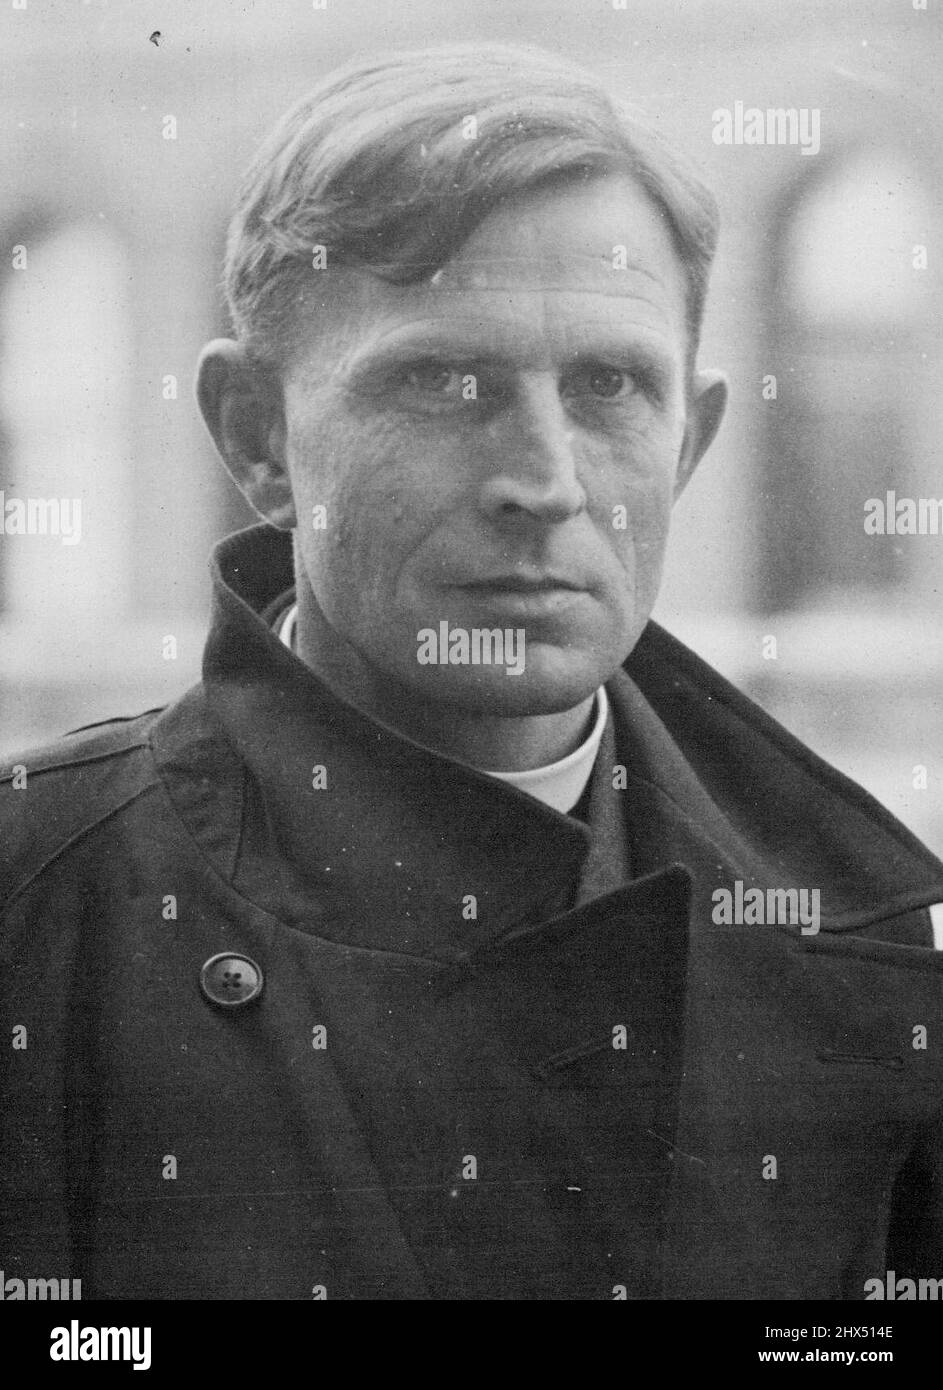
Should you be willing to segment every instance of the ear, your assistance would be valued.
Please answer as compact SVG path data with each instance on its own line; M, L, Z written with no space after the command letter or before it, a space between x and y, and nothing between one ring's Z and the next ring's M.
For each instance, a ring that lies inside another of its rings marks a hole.
M200 411L227 470L253 509L278 529L295 529L297 521L285 457L285 432L282 390L276 373L251 359L242 345L230 339L217 339L206 345L201 354L197 370L196 393Z
M723 373L716 371L698 371L694 375L689 394L686 428L678 463L674 497L678 498L690 479L698 463L716 436L725 411L728 397L728 382Z

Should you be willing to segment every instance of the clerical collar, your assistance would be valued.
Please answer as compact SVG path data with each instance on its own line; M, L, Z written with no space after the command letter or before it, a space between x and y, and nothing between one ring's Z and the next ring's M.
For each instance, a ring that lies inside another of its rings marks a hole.
M495 771L490 769L477 769L482 773L507 783L533 797L561 813L569 812L579 801L589 781L609 714L609 703L605 688L601 685L596 691L595 718L591 732L581 745L567 756L546 766L514 772ZM289 649L294 650L297 615L297 604L293 604L278 624L279 638Z

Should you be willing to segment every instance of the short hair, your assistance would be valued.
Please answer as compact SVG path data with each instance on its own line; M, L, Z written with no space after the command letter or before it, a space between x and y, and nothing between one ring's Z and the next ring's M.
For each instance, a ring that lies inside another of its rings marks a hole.
M332 72L283 116L256 154L243 180L228 236L224 284L235 333L256 361L282 367L295 346L301 306L311 292L313 247L324 246L327 265L360 267L401 286L431 278L502 201L554 183L624 173L636 177L666 220L685 272L689 364L693 368L718 228L717 204L711 192L633 107L611 95L591 73L541 49L491 44L454 44L354 61ZM469 117L475 117L475 138L466 138Z

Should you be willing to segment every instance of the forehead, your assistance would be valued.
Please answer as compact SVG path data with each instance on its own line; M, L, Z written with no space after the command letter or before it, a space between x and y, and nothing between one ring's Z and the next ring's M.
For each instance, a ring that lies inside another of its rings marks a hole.
M393 286L362 270L340 270L323 282L318 327L327 329L341 359L375 351L456 346L459 350L512 358L522 363L589 349L595 337L647 339L664 352L683 357L686 339L686 278L666 218L641 186L627 175L546 190L510 201L484 219L454 256L428 280L408 286Z

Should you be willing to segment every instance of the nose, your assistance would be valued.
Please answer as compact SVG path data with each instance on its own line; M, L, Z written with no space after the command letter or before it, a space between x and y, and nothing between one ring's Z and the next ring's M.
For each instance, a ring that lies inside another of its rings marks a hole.
M532 522L558 524L582 512L587 498L577 475L577 461L571 427L559 396L556 379L551 373L531 373L519 379L513 403L493 424L494 454L490 470L481 487L480 506L491 520L501 523Z

